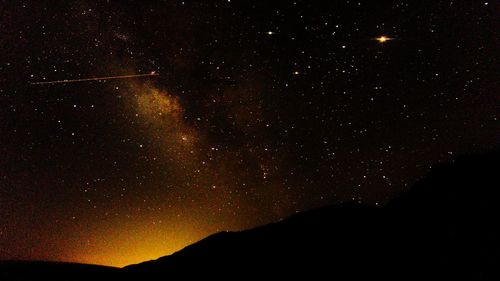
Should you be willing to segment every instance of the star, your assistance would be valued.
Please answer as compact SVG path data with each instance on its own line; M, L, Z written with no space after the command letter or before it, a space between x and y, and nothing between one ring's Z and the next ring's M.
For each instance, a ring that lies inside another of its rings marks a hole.
M395 39L387 36L383 35L381 36L380 36L374 39L376 40L380 43L384 43L388 41Z

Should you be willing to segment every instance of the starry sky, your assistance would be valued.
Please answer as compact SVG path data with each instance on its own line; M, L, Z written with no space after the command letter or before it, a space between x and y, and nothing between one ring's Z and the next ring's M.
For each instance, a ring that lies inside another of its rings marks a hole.
M499 44L498 5L484 1L246 1L242 0L186 1L56 1L41 0L35 1L0 1L0 259L28 259L70 261L119 266L164 256L217 231L244 229L276 221L303 210L350 200L380 206L413 184L435 164L465 154L490 150L498 146L498 48ZM154 73L159 75L120 79L51 84L32 83Z

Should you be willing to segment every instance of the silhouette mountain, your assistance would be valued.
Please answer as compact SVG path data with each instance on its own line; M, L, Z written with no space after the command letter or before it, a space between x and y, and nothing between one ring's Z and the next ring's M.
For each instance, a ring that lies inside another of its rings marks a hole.
M284 221L245 231L234 233L226 232L213 235L172 255L124 268L130 275L144 276L197 277L224 279L237 279L241 277L256 277L272 276L287 278L301 276L356 279L365 277L406 280L419 280L433 278L480 280L491 278L500 267L498 218L499 210L499 154L497 150L489 154L463 157L454 163L437 166L410 190L383 207L379 208L350 203L327 207L297 214Z
M5 281L23 281L28 280L32 281L53 280L75 280L79 281L88 280L99 278L98 280L115 280L115 277L118 277L120 272L120 268L95 265L73 263L57 262L33 261L0 261L0 280Z
M412 188L383 207L374 207L353 203L334 205L299 213L279 222L240 232L224 232L212 235L173 254L154 260L106 272L111 280L188 280L193 278L234 280L256 278L291 278L356 280L364 278L387 280L423 280L434 279L499 280L500 257L498 217L499 211L499 150L487 154L462 157L450 164L438 165ZM2 278L7 270L0 263L0 280L8 280Z

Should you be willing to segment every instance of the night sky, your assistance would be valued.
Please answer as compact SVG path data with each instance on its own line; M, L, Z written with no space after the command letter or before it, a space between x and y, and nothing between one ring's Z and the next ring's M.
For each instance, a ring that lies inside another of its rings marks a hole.
M121 266L166 255L217 231L245 229L278 220L307 209L352 200L379 206L409 188L436 163L449 161L459 155L485 151L498 147L498 85L499 7L492 1L255 1L234 0L198 1L0 1L0 259L34 259L68 261ZM159 75L105 80L41 84L32 83L151 73Z

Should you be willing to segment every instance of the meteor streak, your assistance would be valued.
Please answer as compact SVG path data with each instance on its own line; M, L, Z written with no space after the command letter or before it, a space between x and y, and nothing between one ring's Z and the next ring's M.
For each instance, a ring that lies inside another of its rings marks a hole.
M160 74L154 71L147 74L141 74L123 75L119 76L97 77L88 78L76 79L71 79L50 81L34 82L30 82L31 85L48 85L57 84L72 83L81 82L92 81L105 80L120 79L133 78L140 77L157 76Z

